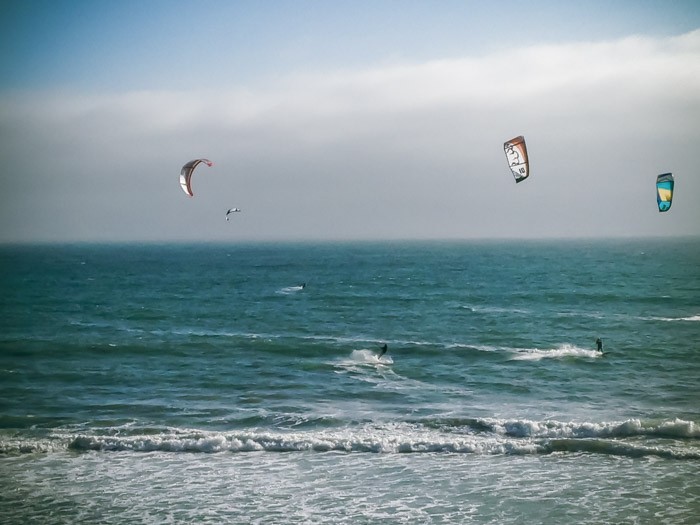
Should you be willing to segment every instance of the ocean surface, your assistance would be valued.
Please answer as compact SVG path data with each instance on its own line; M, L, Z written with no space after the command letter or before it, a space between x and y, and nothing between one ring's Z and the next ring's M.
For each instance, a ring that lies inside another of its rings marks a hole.
M71 245L5 246L0 248L0 520L4 525L31 523L278 523L495 524L536 523L697 524L700 520L700 239L656 240L142 245ZM600 336L605 355L595 349ZM389 352L377 357L385 342Z

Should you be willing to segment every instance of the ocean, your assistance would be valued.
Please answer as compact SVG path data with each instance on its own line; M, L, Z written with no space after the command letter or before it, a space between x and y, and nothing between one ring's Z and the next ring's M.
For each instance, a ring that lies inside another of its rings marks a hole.
M698 524L700 513L700 238L627 240L208 244L18 245L0 247L0 522L6 525L32 523L203 523L262 524L373 523L498 524L535 523ZM600 337L605 354L595 350Z

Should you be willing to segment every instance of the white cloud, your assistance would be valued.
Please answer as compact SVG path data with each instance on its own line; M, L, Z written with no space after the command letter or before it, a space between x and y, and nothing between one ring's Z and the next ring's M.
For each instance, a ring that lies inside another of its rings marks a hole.
M700 193L694 158L695 138L700 130L700 30L677 37L660 39L633 37L617 41L520 48L485 57L289 76L259 91L141 92L99 94L37 93L0 97L0 155L5 165L1 240L64 237L140 239L256 237L434 237L661 234L672 224L675 233L700 233L700 213L689 197ZM508 172L502 150L503 141L519 133L527 137L533 164L533 178L516 186ZM656 173L668 170L677 172L679 192L672 212L661 222L654 209L653 182ZM196 178L196 199L187 199L176 184L181 163L200 154L216 160L216 166ZM221 213L229 204L246 208L234 231L221 228ZM45 213L26 213L38 207Z

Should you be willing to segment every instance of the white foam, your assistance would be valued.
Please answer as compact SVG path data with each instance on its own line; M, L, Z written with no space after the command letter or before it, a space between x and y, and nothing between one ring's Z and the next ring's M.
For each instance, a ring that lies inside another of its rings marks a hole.
M328 363L338 368L344 373L350 372L356 374L359 379L365 381L373 383L377 383L381 378L376 376L376 372L369 374L369 370L378 370L385 369L390 370L389 365L393 364L393 360L389 355L385 355L380 358L379 354L375 351L367 349L352 350L350 357Z
M700 314L695 315L684 317L676 317L672 318L666 317L658 317L650 318L650 320L654 320L668 322L700 322Z
M375 351L367 349L359 349L357 350L353 350L350 356L350 360L355 363L378 365L382 365L393 364L392 357L386 354L381 356Z
M484 418L477 420L479 425L495 433L514 437L541 438L621 438L647 436L675 438L700 438L700 428L696 423L679 419L659 421L644 421L637 419L633 419L620 422L604 422L600 423L586 422L561 422L553 420L540 421L524 420L512 420Z
M597 350L581 348L570 344L564 344L552 349L513 349L518 354L511 359L516 360L531 360L536 361L544 359L572 357L595 358L602 357L603 354Z
M138 436L81 436L73 439L70 447L80 450L116 450L213 453L262 451L273 452L311 451L320 452L332 451L386 453L467 453L487 455L549 453L553 451L585 451L605 454L639 456L655 455L681 458L700 458L698 452L682 446L651 444L627 439L640 437L693 438L700 437L700 429L692 422L679 420L658 422L644 422L637 420L603 423L483 419L479 421L481 432L471 428L455 428L448 432L416 423L370 424L354 427L294 432L268 431L212 432L192 430L181 430L156 435Z
M514 308L510 308L493 306L469 305L461 305L460 308L476 313L501 314L513 313L516 314L527 314L531 313L530 310Z
M385 381L387 373L391 372L390 365L394 363L391 357L385 354L380 360L379 355L376 351L365 349L358 349L352 351L348 357L334 360L327 363L336 368L336 373L343 374L350 374L358 380L375 384Z
M414 425L399 424L376 427L369 425L361 428L302 432L260 432L256 431L223 433L194 431L142 436L77 436L70 443L70 448L78 450L153 452L192 452L207 453L264 451L271 452L288 452L303 451L326 452L330 451L384 453L416 453L437 452L491 454L529 454L544 450L538 443L494 435L484 436L448 434Z
M292 286L284 287L280 289L279 289L274 293L285 295L293 294L299 292L304 289L304 286L298 285L296 286Z

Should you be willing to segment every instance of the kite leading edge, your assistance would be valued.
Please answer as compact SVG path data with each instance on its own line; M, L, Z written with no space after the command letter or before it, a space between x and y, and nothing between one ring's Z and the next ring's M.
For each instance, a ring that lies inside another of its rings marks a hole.
M182 167L180 177L180 184L182 189L188 196L192 197L193 195L191 184L191 179L194 171L197 166L201 163L203 163L210 167L214 164L207 159L196 159L188 162Z

